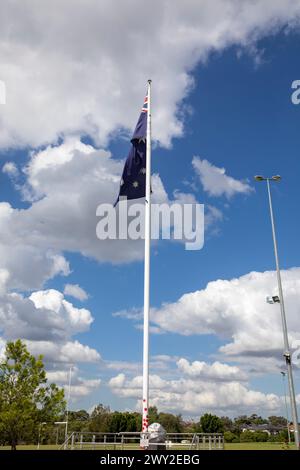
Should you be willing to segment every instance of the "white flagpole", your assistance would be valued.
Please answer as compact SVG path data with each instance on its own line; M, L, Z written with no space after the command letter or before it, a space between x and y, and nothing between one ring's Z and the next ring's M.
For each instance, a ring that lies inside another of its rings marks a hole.
M147 92L148 102L146 144L146 177L145 200L145 242L144 265L144 315L143 338L143 396L142 429L142 433L147 433L149 423L148 422L149 394L149 315L150 301L149 297L150 285L150 254L151 232L151 80L148 80L148 88Z

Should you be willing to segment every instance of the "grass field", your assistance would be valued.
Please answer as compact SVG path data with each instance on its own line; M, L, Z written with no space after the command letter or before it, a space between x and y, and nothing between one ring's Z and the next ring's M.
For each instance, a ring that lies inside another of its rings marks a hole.
M249 442L247 443L226 443L225 446L225 450L282 450L286 449L285 445L283 443L263 442ZM291 445L289 449L291 450L295 450L295 446Z
M284 450L285 446L281 443L264 442L260 443L253 442L249 443L225 443L225 450L280 450ZM16 447L19 450L36 450L38 446L34 445L20 445ZM52 445L41 445L39 450L58 450L60 446ZM0 450L10 450L10 447L6 446L0 446ZM133 445L124 448L128 450L133 450ZM290 445L290 450L295 450L294 445ZM135 449L138 450L138 448Z

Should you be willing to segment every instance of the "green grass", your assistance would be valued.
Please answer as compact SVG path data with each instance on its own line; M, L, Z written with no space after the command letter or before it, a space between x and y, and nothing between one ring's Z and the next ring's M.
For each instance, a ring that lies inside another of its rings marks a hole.
M17 450L37 450L37 445L18 445L17 448ZM55 450L59 449L60 445L59 446L53 445L41 445L40 448L40 450ZM0 450L10 450L10 446L0 446Z
M225 450L283 450L287 447L282 443L270 442L247 442L243 443L226 443L225 446ZM291 444L289 449L293 450L295 449L295 445Z
M225 443L225 450L284 450L286 446L282 443L264 442L251 442L247 443ZM58 450L60 447L60 445L41 445L39 450ZM19 450L36 450L38 446L34 445L18 445L17 448ZM138 450L139 448L138 444L124 444L124 450ZM0 446L0 450L10 450L10 446ZM112 445L107 445L106 450L111 450L115 447ZM182 447L178 446L178 449L183 450L183 451L189 449L186 447ZM295 446L291 443L290 450L295 450ZM93 447L88 448L84 447L85 450L91 450ZM96 447L97 451L102 449L98 447ZM176 446L174 446L173 450L177 450ZM121 447L117 446L117 450ZM171 452L172 448L168 450L170 450Z

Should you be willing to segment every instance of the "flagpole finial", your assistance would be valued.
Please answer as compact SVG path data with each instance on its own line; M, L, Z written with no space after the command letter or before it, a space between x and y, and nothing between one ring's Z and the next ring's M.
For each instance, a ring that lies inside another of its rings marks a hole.
M151 84L152 80L150 79L148 79L148 83Z

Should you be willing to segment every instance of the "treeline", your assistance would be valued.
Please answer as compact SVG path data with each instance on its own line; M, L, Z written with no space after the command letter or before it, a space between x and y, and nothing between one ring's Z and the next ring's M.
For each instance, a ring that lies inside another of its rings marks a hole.
M35 357L30 354L22 341L7 342L5 353L0 362L0 445L11 445L11 449L16 449L17 444L31 444L39 442L45 444L62 443L65 438L65 423L67 418L66 407L63 390L54 384L47 384L47 378L41 356ZM265 419L255 414L248 416L240 416L232 420L228 417L220 417L206 413L197 421L184 420L182 416L158 411L156 407L150 407L149 412L149 423L159 422L168 433L224 433L226 442L264 441L268 440L287 441L286 418L273 416ZM140 413L111 411L109 407L99 404L90 414L84 410L68 412L68 435L74 431L81 432L105 433L140 432L142 427L142 418ZM270 434L263 431L262 426L270 430Z
M225 442L264 442L268 441L279 442L286 442L288 438L286 423L285 417L270 416L267 420L255 414L248 416L245 415L232 419L226 416L220 417L212 414L206 413L197 421L184 420L181 415L176 415L169 413L159 412L156 407L149 407L149 423L158 422L165 428L168 433L224 433ZM142 419L140 414L136 412L127 412L111 411L109 407L99 404L95 408L91 414L84 410L69 412L69 423L68 427L69 433L74 432L114 433L127 432L140 432ZM50 444L56 442L62 442L64 438L64 426L54 432L53 426L46 426L43 430L42 440L43 444ZM253 430L262 425L266 425L265 427L271 430L271 434L261 430ZM246 430L247 428L251 428L252 430Z

